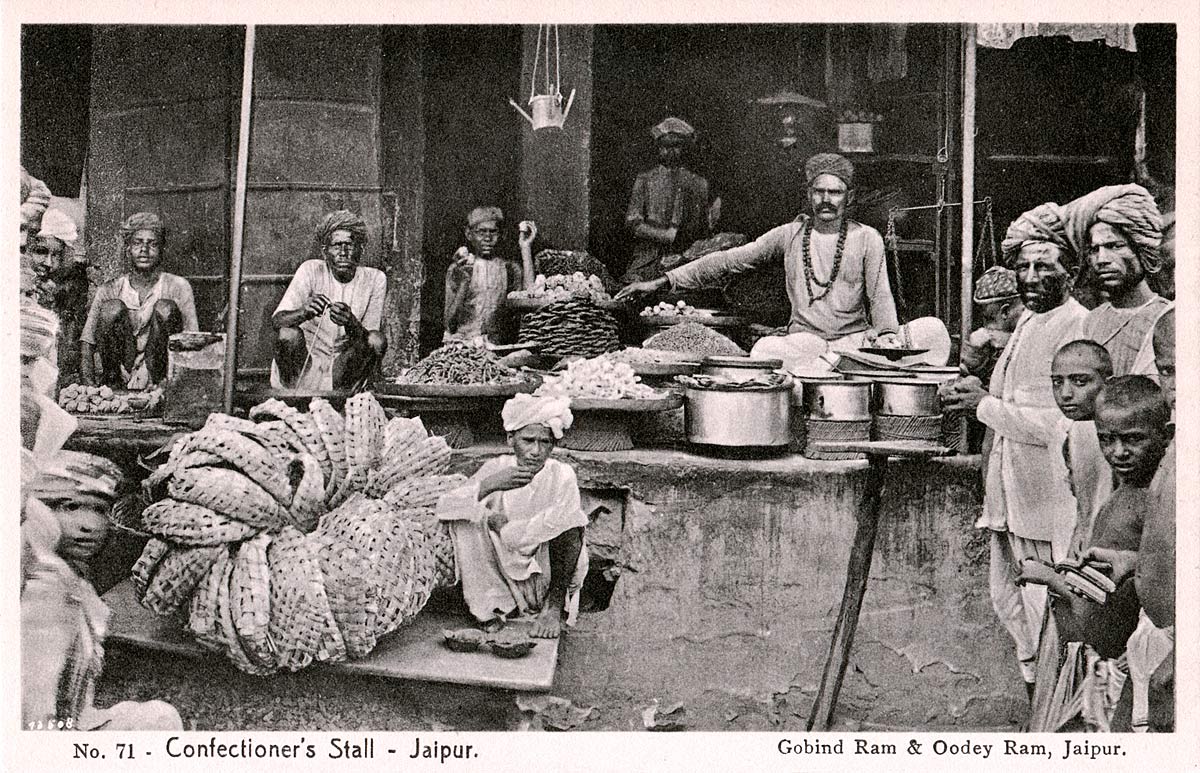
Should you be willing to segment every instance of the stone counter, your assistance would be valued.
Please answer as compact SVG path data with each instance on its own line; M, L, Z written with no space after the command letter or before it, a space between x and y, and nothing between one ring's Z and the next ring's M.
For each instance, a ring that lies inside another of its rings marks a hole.
M866 461L828 462L793 456L761 460L712 459L680 451L644 449L612 453L557 450L556 455L574 466L588 500L609 503L613 511L588 536L617 581L607 610L583 614L565 643L555 692L582 704L681 700L686 703L783 702L798 716L808 713L820 677L840 599L867 468ZM890 464L870 582L838 713L869 728L948 724L968 728L1009 726L1023 718L1025 700L1010 641L997 623L987 595L987 544L973 525L982 505L978 456L926 460L895 460ZM102 451L106 444L128 460L131 451L156 449L171 434L167 427L144 436L95 436L82 427L71 445ZM506 448L490 444L454 452L454 469L468 474Z

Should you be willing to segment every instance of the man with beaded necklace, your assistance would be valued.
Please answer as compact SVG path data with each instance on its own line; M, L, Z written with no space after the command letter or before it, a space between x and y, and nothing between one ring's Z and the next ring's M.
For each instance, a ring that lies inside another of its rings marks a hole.
M829 343L851 348L873 344L894 345L899 325L885 265L883 237L874 229L849 219L845 212L853 200L853 167L850 161L838 154L824 153L811 157L804 166L812 217L801 215L795 221L777 227L744 246L716 252L668 272L666 276L652 281L633 283L622 290L616 298L635 297L667 289L692 290L718 286L731 277L753 269L780 257L784 259L788 294L793 308L786 333L810 333Z

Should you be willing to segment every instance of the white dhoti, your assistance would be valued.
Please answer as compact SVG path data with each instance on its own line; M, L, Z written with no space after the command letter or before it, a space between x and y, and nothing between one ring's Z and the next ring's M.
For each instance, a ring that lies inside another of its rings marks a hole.
M1150 620L1143 609L1139 614L1139 625L1128 641L1126 656L1129 674L1133 686L1132 728L1134 732L1146 732L1148 725L1148 693L1150 678L1174 647L1174 628L1158 628Z
M1016 584L1022 561L1028 558L1051 561L1052 557L1051 544L1046 541L1026 539L1007 531L989 530L991 543L989 576L990 594L994 610L1015 643L1022 677L1028 683L1034 683L1036 675L1036 664L1042 624L1047 602L1046 586L1030 583L1020 586Z
M587 517L582 511L576 475L570 466L550 458L529 484L517 489L492 493L482 500L478 498L480 482L494 473L517 464L514 456L490 459L465 485L443 496L437 506L437 518L450 523L458 576L467 605L475 619L486 621L512 615L522 616L542 610L549 590L551 569L549 542L570 529L587 526ZM588 569L587 544L583 544L569 583L565 606L568 626L574 623L578 608L578 596ZM502 515L509 519L498 534L487 527L485 518L490 514Z

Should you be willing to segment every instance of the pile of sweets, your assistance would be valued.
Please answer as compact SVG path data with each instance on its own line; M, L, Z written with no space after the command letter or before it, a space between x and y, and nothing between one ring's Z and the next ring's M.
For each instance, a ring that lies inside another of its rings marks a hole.
M569 363L566 370L560 375L546 377L535 393L540 396L603 399L650 399L662 396L658 392L642 382L627 363L614 361L608 355L594 358L575 360Z
M252 408L249 420L213 413L203 428L177 438L167 461L142 484L149 504L141 514L141 527L152 536L131 572L136 595L141 605L160 615L178 615L198 643L229 658L241 671L257 675L299 670L313 663L365 657L379 638L409 622L423 608L432 590L455 581L455 557L449 531L432 512L440 495L466 481L463 475L447 474L451 451L441 436L430 436L419 419L387 418L372 394L362 393L347 400L344 416L323 399L313 399L306 413L273 399Z

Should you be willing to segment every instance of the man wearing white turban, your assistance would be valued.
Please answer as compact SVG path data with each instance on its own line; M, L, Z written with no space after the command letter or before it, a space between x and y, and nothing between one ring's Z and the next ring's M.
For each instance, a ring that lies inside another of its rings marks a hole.
M497 630L508 616L536 615L532 632L535 637L556 638L564 621L571 626L578 611L578 593L589 567L584 535L588 517L583 513L576 475L570 466L549 457L572 420L568 399L519 395L506 403L501 414L513 454L490 459L461 487L441 497L437 507L438 519L449 522L455 547L456 569L470 613L488 630Z

